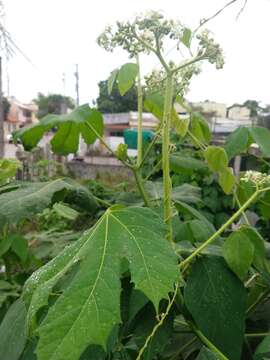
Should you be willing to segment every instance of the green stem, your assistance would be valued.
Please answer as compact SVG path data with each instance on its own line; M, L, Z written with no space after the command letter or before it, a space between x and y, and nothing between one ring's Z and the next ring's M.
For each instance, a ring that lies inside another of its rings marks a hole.
M162 162L162 157L157 163L146 177L144 180L144 182L148 181L149 178L159 169Z
M206 346L217 355L220 360L230 360L217 348L216 348L214 344L207 338L204 335L193 323L189 322L188 323L189 325L192 330L202 342L205 346Z
M236 213L234 213L232 217L223 225L222 225L220 229L216 232L207 240L190 255L190 256L180 263L180 268L182 269L184 268L199 254L210 244L225 230L243 213L256 198L261 191L257 189L252 195L241 207Z
M137 85L138 106L138 116L137 135L137 149L138 153L137 158L137 166L139 167L142 161L142 150L143 146L142 129L142 121L143 101L143 95L141 81L140 70L140 66L139 57L137 53L136 59L138 68Z
M178 289L178 284L177 284L172 298L169 302L167 307L165 311L166 312L159 315L160 319L156 325L154 327L151 332L146 339L146 340L143 346L140 350L137 357L136 356L136 360L141 360L144 352L147 349L148 345L156 333L159 328L160 327L161 327L164 321L168 315L170 310L174 303Z
M246 333L245 336L248 337L264 337L270 335L270 333L268 332L264 333Z
M93 196L95 200L103 206L107 208L111 207L111 204L108 202L95 196Z
M167 72L166 86L164 106L163 124L162 133L162 156L163 178L164 206L164 222L168 225L168 229L167 240L173 242L172 219L172 206L171 199L172 187L170 175L169 147L170 143L171 114L173 101L173 76L171 72Z
M268 287L264 292L260 294L253 304L252 303L248 309L247 308L246 314L248 315L262 302L263 302L268 295L270 291L270 290Z
M150 201L144 187L143 182L140 175L138 170L136 169L132 169L133 171L137 186L140 193L144 201L145 205L145 206L149 207L151 206Z
M242 205L243 204L241 204L236 191L235 190L234 195L235 199L237 204L240 209ZM244 210L243 215L243 216L245 220L246 224L250 226L250 223Z
M142 167L148 156L153 147L158 139L160 135L160 134L159 130L154 137L151 142L148 146L145 152L141 162L140 163L137 167L140 168Z
M196 56L188 61L183 62L181 65L174 69L173 68L173 73L176 73L182 69L188 66L205 59L205 56L203 55L199 56Z

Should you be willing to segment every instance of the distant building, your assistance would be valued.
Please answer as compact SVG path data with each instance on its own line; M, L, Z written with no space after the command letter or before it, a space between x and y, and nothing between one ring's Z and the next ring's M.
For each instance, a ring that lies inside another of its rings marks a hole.
M208 114L217 117L225 118L227 113L227 109L226 104L209 101L206 101L202 102L195 102L191 103L191 106L196 110L202 113L203 114Z
M124 130L129 129L137 129L138 117L137 112L126 112L128 113L123 113L103 114L104 126L104 138L109 146L114 150L115 150L120 143L124 143ZM94 145L87 146L81 142L80 147L80 156L84 156L85 153L94 154L92 153L109 154L108 150L97 140ZM154 116L150 113L143 112L142 117L142 126L144 130L152 130L154 131L160 121ZM137 150L128 150L129 155L136 155Z
M32 103L28 104L24 104L20 102L15 98L11 96L8 100L10 104L10 108L5 120L4 125L4 129L5 139L7 139L12 133L12 132L21 127L34 123L38 121L36 117L37 107L36 105Z
M235 104L227 108L227 116L229 119L236 120L246 120L250 119L250 113L251 113L250 109L243 105L237 104Z

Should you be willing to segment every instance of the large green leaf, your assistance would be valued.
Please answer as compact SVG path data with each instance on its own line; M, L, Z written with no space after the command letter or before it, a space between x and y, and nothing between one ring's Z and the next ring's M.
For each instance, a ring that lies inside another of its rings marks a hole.
M182 154L174 154L170 156L170 165L173 172L180 173L191 174L196 171L200 172L204 172L207 171L207 165L202 161L198 159L181 155Z
M117 77L118 88L121 95L122 96L132 87L135 82L137 76L139 71L138 65L133 63L126 63L119 69Z
M267 128L261 127L251 127L250 129L249 127L249 132L254 141L259 147L262 153L262 155L266 157L270 157L270 132Z
M2 185L6 183L9 179L14 177L16 174L18 169L22 166L20 162L16 160L12 159L0 159L0 185Z
M5 316L0 326L0 356L1 360L18 360L24 348L26 341L25 323L26 315L26 310L25 305L23 301L19 299L14 303L11 306Z
M208 146L204 152L204 156L208 164L209 168L213 171L218 172L223 170L227 167L228 163L228 158L226 153L224 149L220 147L212 145L213 146Z
M175 201L182 201L188 203L198 203L201 199L201 189L198 187L193 186L189 184L183 184L172 189L172 199ZM163 199L163 183L161 182L157 182L147 181L145 184L145 188L149 196L152 200L158 200Z
M165 101L164 97L161 93L157 92L153 92L155 93L148 93L144 101L144 107L147 111L152 113L155 117L161 121L163 120L164 107L164 103ZM173 106L172 110L172 125L176 125L180 120L177 112Z
M175 204L176 207L180 214L182 213L183 214L191 216L196 219L200 220L205 223L210 232L215 232L215 228L211 222L200 212L191 206L185 203L180 201L176 201Z
M57 180L46 182L41 182L29 183L16 190L2 194L0 196L1 207L0 208L0 226L6 223L15 223L20 220L31 216L32 215L40 212L48 206L49 206L55 193L59 192L62 190L76 191L80 188L87 196L91 196L89 191L75 182L67 179L55 179ZM93 198L93 207L96 208L96 204Z
M184 294L186 306L192 315L196 324L205 336L222 352L231 360L239 360L240 358L244 334L244 326L247 294L243 284L229 269L222 258L208 257L198 259L192 267L191 273L188 279Z
M239 231L240 232L233 232L226 240L223 247L224 258L231 269L238 275L240 279L243 279L246 275L252 263L254 254L254 246L247 236L243 232Z
M247 128L243 127L239 127L232 133L226 138L226 142L224 147L228 156L229 160L230 159L239 154L246 151L248 147L249 143L249 132Z
M76 153L78 149L79 139L81 134L86 144L92 144L97 138L97 134L101 136L103 135L103 121L101 113L85 104L85 105L80 106L70 113L62 115L46 115L39 123L32 126L20 129L14 133L14 139L16 140L20 139L22 141L23 145L26 150L31 150L37 145L44 135L44 134L53 129L56 129L56 133L52 138L51 143L53 152L62 155L66 155L70 153Z
M42 306L46 305L50 294L57 283L76 263L81 262L70 283L49 310L48 314L37 331L40 337L37 351L39 360L76 360L89 344L93 344L105 346L109 335L116 324L120 323L120 267L123 257L128 260L132 281L137 289L143 292L153 303L157 311L161 299L167 297L179 275L177 268L177 258L169 244L165 239L166 228L159 216L149 209L145 208L123 208L115 207L107 210L101 219L75 243L67 248L54 259L32 275L25 285L24 299L30 304L28 312L28 325L32 324L36 313Z

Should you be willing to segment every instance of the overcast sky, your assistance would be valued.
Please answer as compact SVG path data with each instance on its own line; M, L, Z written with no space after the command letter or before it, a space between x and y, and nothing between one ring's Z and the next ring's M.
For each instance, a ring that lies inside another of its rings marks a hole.
M8 65L10 81L10 94L23 101L29 101L35 97L38 92L58 92L75 97L75 81L74 76L75 64L79 63L80 77L80 103L90 102L97 97L98 91L97 82L107 78L111 70L127 61L127 55L119 50L112 54L100 49L96 43L96 38L106 25L118 19L124 19L148 9L161 10L168 16L179 19L188 26L195 27L201 18L209 16L224 5L229 0L91 0L4 0L6 11L6 26L15 41L24 52L30 58L34 65L29 64L19 53L11 59ZM224 69L217 71L214 66L207 65L203 67L203 72L193 81L188 96L190 100L196 101L208 99L229 104L236 102L242 102L248 99L256 99L265 103L270 103L270 48L269 44L270 32L270 0L249 0L245 10L236 22L236 16L244 1L239 0L208 25L224 50L226 61ZM144 60L143 71L150 69L150 63L157 66L157 60ZM66 79L64 88L63 81L63 72ZM8 89L5 81L4 90Z

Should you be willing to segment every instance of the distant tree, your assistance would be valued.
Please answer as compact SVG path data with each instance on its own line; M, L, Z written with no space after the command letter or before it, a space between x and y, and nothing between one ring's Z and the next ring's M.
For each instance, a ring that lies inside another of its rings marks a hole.
M254 100L248 100L243 103L243 106L246 106L250 111L250 116L253 117L257 117L264 109L260 106L258 101Z
M74 101L72 98L59 94L53 94L45 95L39 92L37 97L34 101L38 107L38 111L37 116L39 119L47 115L48 114L59 114L57 115L64 113L69 109L73 109L75 106Z
M132 87L124 96L121 96L118 90L117 85L114 85L112 92L109 96L108 91L108 81L106 80L98 83L99 89L99 95L96 101L97 108L100 112L105 113L117 113L133 111L137 111L137 94L136 87Z

